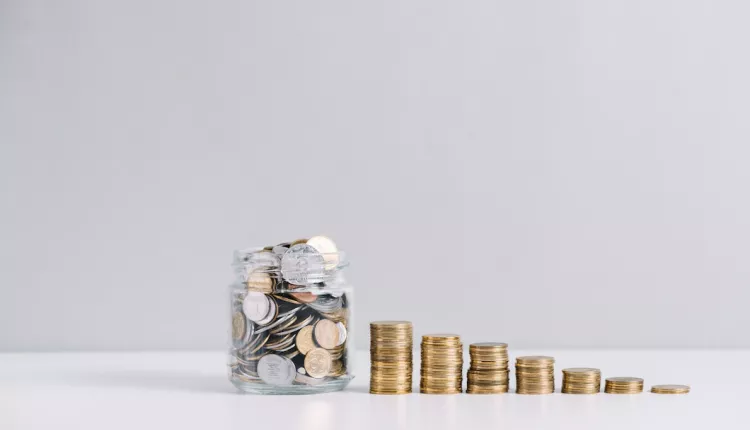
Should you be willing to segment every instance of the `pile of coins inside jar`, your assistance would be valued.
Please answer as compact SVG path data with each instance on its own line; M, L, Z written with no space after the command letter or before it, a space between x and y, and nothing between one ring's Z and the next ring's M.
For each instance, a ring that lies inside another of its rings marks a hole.
M251 392L295 392L306 387L316 387L312 392L341 389L350 378L347 351L350 311L350 305L346 286L338 277L338 270L342 264L341 256L332 240L322 236L310 238L263 248L235 252L234 266L238 282L231 287L231 318L230 379L238 388ZM287 391L277 387L291 387Z

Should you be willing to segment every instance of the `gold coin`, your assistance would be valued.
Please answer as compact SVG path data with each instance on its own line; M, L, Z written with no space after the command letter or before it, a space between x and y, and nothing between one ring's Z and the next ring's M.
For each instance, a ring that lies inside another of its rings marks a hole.
M313 326L306 326L299 330L296 336L296 345L299 352L305 355L311 350L315 348L315 344L313 340Z
M398 329L402 328L407 329L411 329L413 324L409 321L387 320L383 321L375 321L370 323L370 328L381 329Z
M338 346L340 337L340 332L338 326L332 321L324 319L317 322L314 326L313 332L315 341L322 347L328 349L332 349Z
M245 318L242 312L234 312L232 319L232 336L234 340L238 340L242 339L245 335L247 328L247 323Z
M298 239L290 243L290 247L291 247L298 244L304 244L306 243L308 239Z
M449 343L460 342L460 336L456 334L449 334L441 333L439 334L435 334L423 335L422 338L423 342L434 343Z
M246 284L248 290L253 291L269 294L273 292L276 285L276 280L269 273L260 271L252 271L248 276Z
M577 375L582 374L596 374L600 373L600 370L595 368L565 368L567 369L562 369L562 373L565 374Z
M545 365L553 363L555 361L553 357L545 356L522 356L516 358L516 363L526 365Z
M474 343L469 345L470 350L474 349L477 350L491 350L489 351L498 350L506 350L508 346L506 343L488 342L481 342L479 343Z
M606 378L606 382L616 384L641 384L645 381L641 378L633 377L609 377L611 378Z
M659 394L687 394L690 390L690 386L685 385L666 384L668 385L655 385L651 387L651 392Z
M305 369L308 375L314 378L321 378L325 376L330 372L332 364L330 353L324 349L320 348L314 348L308 352L305 357L304 364Z

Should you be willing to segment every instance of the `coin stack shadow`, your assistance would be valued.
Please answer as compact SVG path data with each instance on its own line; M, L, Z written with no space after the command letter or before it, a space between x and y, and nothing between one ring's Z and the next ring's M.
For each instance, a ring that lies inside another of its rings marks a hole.
M470 360L470 367L467 373L467 387L466 392L472 394L488 394L507 393L509 384L509 376L507 344L503 343L476 343L469 346Z
M553 393L555 389L554 382L554 358L545 356L525 356L516 358L516 392L519 394L549 394Z
M563 376L562 393L571 394L595 394L600 392L601 386L601 373L599 369L591 368L570 368L562 370Z
M370 351L371 355L370 394L407 394L412 392L413 356L413 330L412 323L407 321L382 321L370 323Z
M644 382L643 379L634 377L614 377L610 378L607 378L605 382L605 393L616 394L637 394L643 391Z
M462 392L463 352L460 336L452 334L437 334L433 335L423 335L421 349L420 392L427 394L456 394Z

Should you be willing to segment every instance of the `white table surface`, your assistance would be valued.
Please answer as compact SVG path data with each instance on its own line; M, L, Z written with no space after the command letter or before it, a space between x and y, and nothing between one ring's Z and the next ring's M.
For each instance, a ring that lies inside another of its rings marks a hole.
M645 392L638 395L565 395L558 393L540 396L510 394L496 395L424 395L378 396L368 394L368 359L366 351L357 352L355 367L358 375L345 392L303 396L263 396L239 394L226 379L225 356L220 352L0 354L0 429L95 429L100 430L158 428L199 429L269 429L282 428L311 430L350 429L433 429L448 428L527 429L560 428L593 429L707 429L750 428L750 371L750 351L685 350L599 351L572 350L548 351L511 351L511 357L538 352L555 356L558 388L560 384L560 368L586 366L602 368L603 376L639 376L646 380L646 391L652 384L671 383L692 385L689 395L658 395ZM414 379L418 386L418 369Z

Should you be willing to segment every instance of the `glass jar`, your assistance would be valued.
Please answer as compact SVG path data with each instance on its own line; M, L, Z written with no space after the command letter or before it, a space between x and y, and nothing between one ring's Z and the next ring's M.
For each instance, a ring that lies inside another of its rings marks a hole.
M236 251L233 264L237 279L230 286L230 300L231 322L228 373L230 381L241 391L262 394L305 394L343 390L354 376L349 347L352 343L352 288L343 277L343 270L348 264L344 253L337 250L329 239L319 236L308 240L302 240L270 247Z

